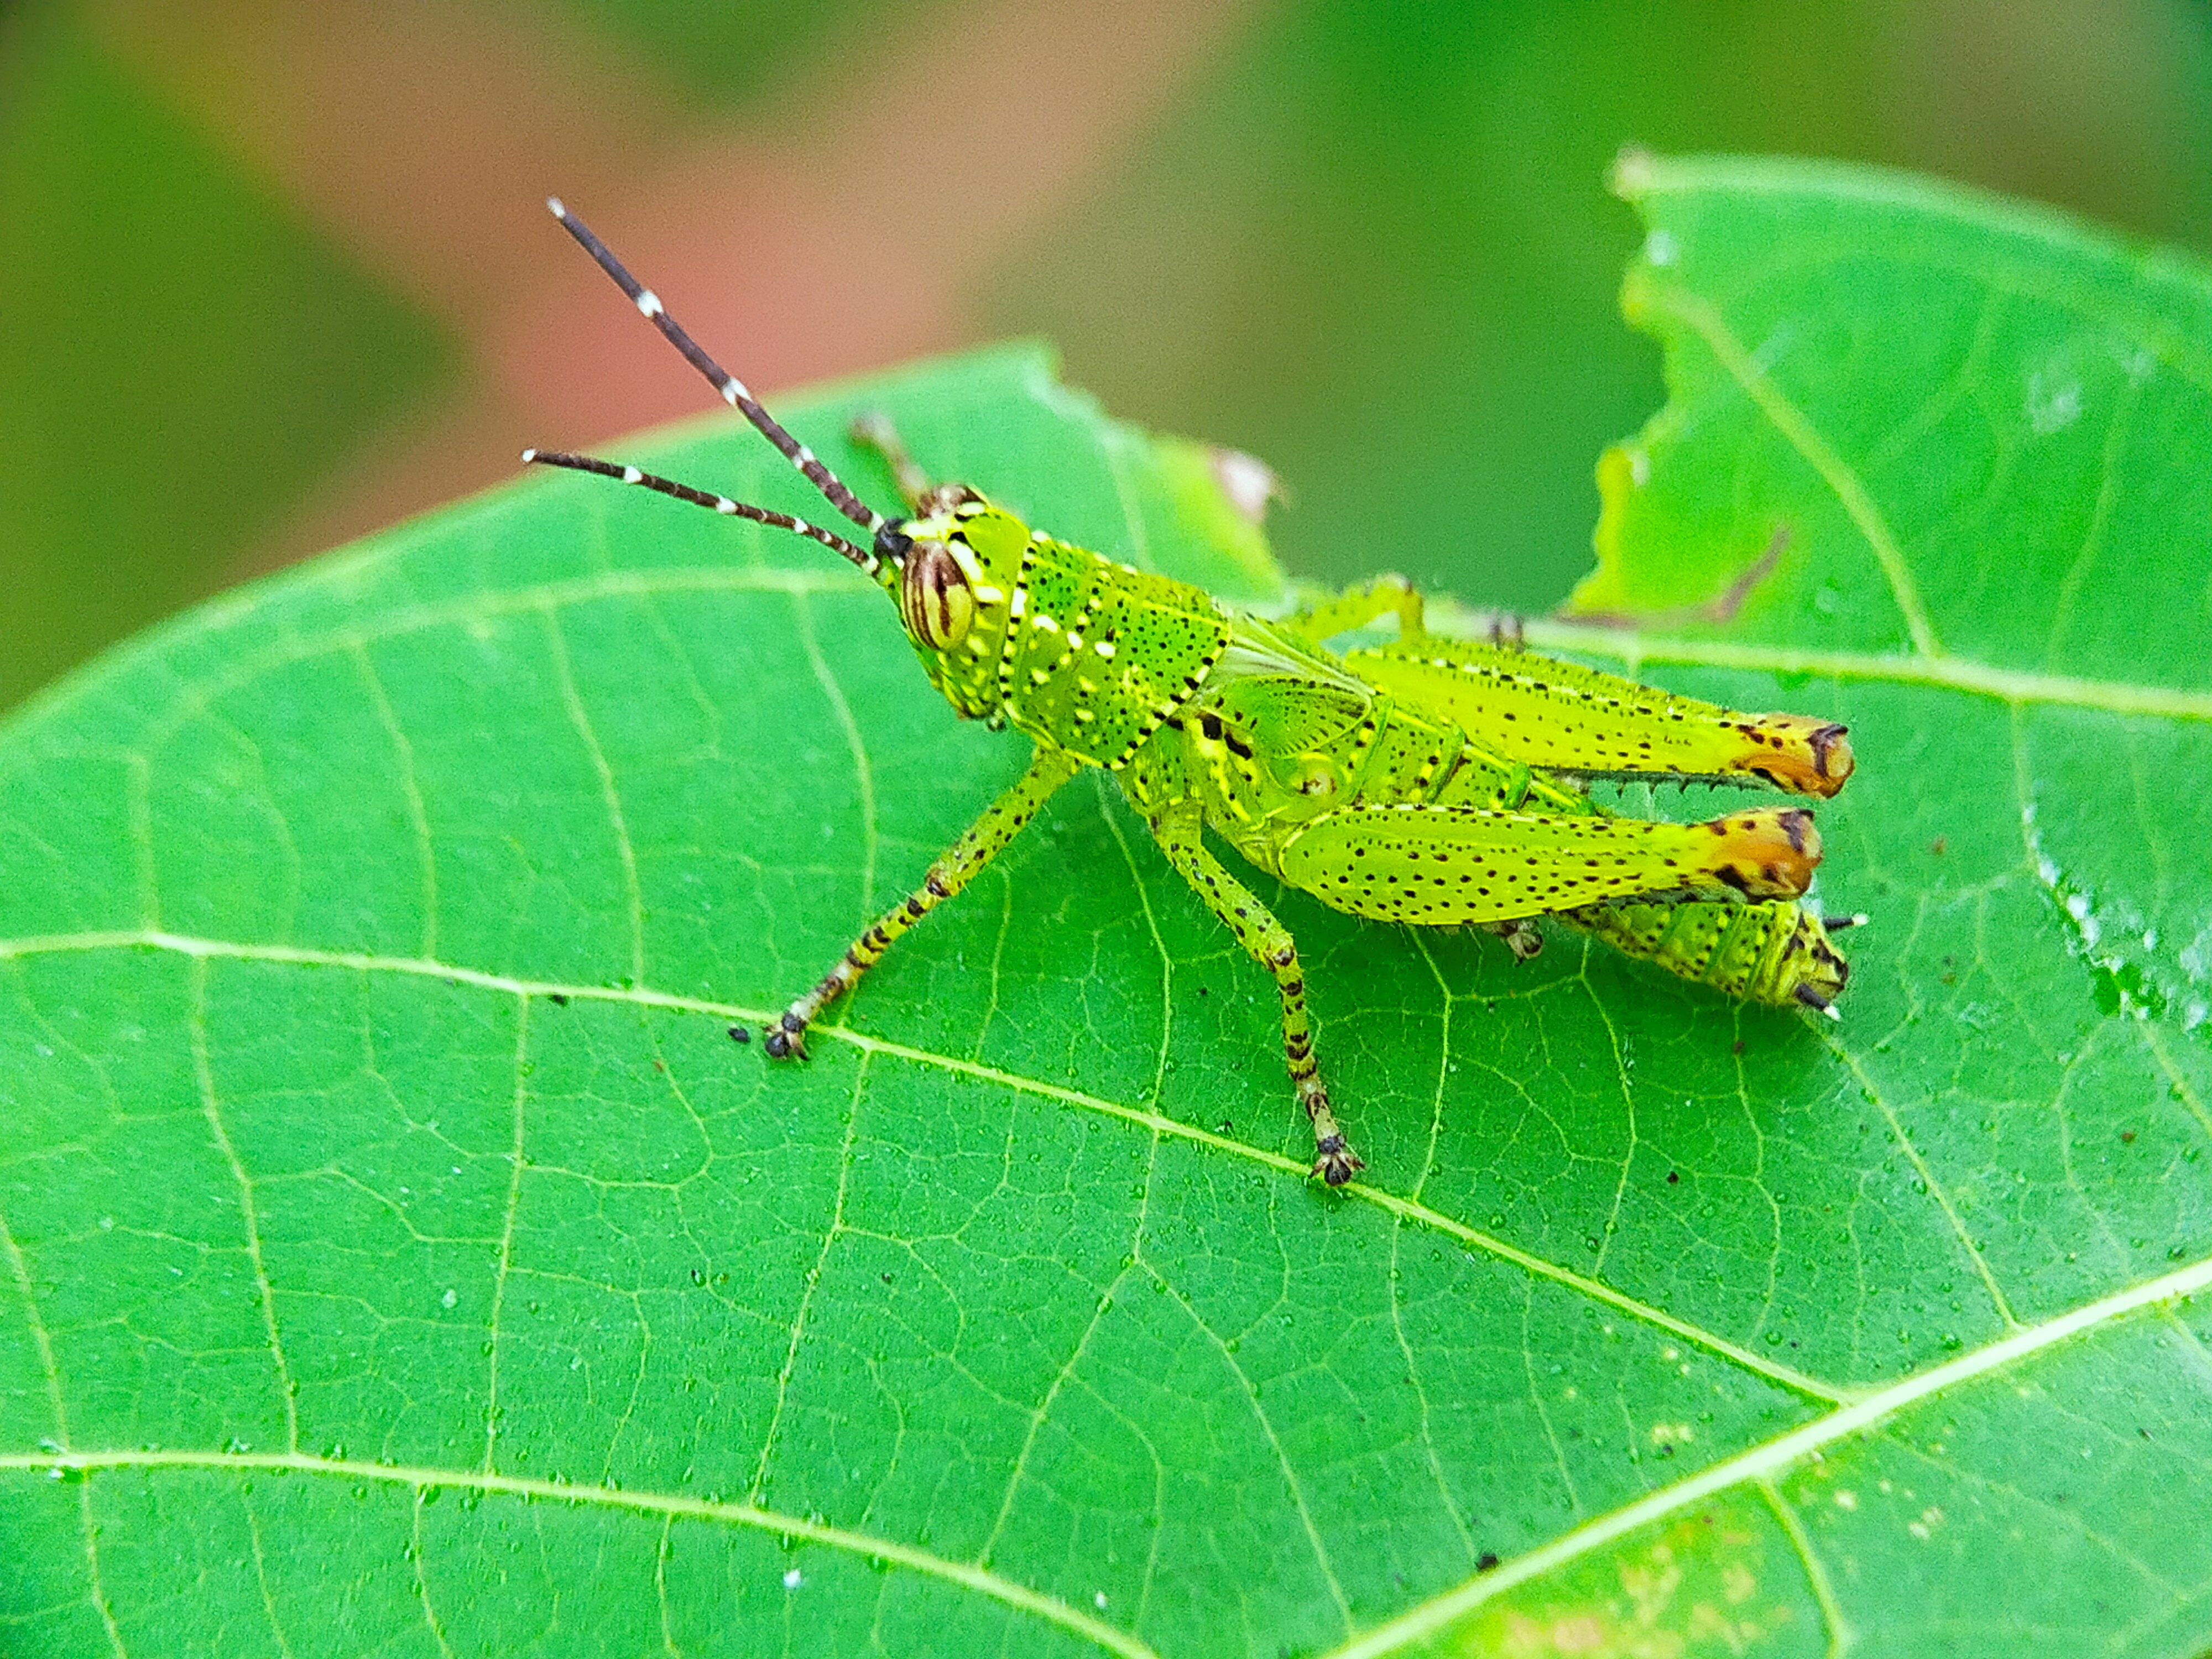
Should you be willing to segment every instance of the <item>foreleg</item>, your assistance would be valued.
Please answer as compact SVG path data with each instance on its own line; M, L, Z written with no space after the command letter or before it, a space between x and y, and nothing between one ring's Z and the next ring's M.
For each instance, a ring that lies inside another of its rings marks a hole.
M856 445L874 450L890 469L900 493L913 516L924 519L948 510L963 501L977 498L974 491L963 484L937 483L915 461L888 416L876 411L861 414L853 421L848 431Z
M1312 1032L1306 1004L1303 971L1291 933L1202 845L1202 816L1196 802L1185 800L1173 805L1151 820L1152 832L1173 866L1246 951L1274 976L1280 996L1285 1048L1288 1069L1315 1135L1316 1158L1311 1170L1332 1187L1344 1184L1364 1163L1350 1149L1334 1117L1312 1052Z
M1003 793L958 841L933 863L921 887L888 911L855 940L812 990L792 1004L766 1036L765 1045L770 1056L805 1058L804 1031L825 1006L852 988L865 972L880 960L896 941L942 902L955 896L1012 841L1055 792L1080 769L1080 763L1062 750L1039 748L1023 777Z
M911 512L920 514L922 502L933 491L934 483L913 459L888 416L876 410L858 415L850 423L849 434L856 444L873 450L884 460L894 476L896 486Z

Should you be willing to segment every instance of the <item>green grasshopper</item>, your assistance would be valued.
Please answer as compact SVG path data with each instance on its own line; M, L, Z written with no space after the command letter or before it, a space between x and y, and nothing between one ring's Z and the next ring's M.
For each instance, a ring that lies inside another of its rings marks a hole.
M908 507L899 519L871 509L692 340L650 292L556 198L554 215L677 349L868 539L862 544L807 521L592 457L532 449L523 460L592 472L811 538L855 565L887 592L927 678L960 717L1016 728L1034 744L1029 768L765 1036L770 1055L804 1059L807 1027L939 904L956 896L1085 767L1109 771L1175 870L1277 982L1288 1070L1315 1136L1313 1173L1337 1187L1359 1169L1319 1074L1300 959L1291 933L1205 843L1207 829L1259 870L1354 916L1425 926L1479 925L1525 957L1541 944L1533 919L1546 915L1739 1000L1833 1012L1849 971L1827 935L1863 918L1824 919L1799 905L1821 853L1808 811L1753 809L1688 825L1617 816L1589 799L1590 779L1765 783L1802 795L1833 796L1854 764L1843 726L1789 714L1744 714L1519 649L1429 635L1419 593L1389 576L1277 620L1229 609L1201 590L1052 538L969 486L927 479L879 416L857 423L854 434L888 462ZM1328 641L1395 616L1395 639L1333 653Z

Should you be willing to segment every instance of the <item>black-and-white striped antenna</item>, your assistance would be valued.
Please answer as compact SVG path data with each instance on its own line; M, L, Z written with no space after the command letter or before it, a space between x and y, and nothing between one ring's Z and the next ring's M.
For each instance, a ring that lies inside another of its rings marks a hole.
M877 555L823 528L793 515L726 497L645 471L635 466L572 453L529 448L520 453L525 465L542 465L591 473L641 487L727 516L738 516L805 536L830 549L872 576L881 568Z
M654 326L715 389L726 402L740 411L842 514L872 536L887 523L766 410L738 378L727 373L668 314L658 295L638 281L593 233L570 213L558 197L547 198L551 213Z

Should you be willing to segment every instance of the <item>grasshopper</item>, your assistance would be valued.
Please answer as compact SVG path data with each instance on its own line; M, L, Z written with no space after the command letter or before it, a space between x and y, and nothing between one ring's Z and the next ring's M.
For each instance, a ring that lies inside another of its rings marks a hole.
M1017 729L1034 745L1027 769L765 1034L771 1057L804 1059L808 1026L938 905L955 896L1085 767L1106 769L1194 894L1276 981L1288 1072L1316 1139L1312 1172L1334 1188L1363 1167L1337 1120L1316 1062L1304 971L1291 933L1206 843L1207 830L1259 871L1352 915L1413 925L1484 927L1525 958L1541 945L1534 919L1545 915L1736 999L1833 1014L1849 971L1827 935L1864 918L1824 918L1799 904L1821 852L1809 811L1747 809L1689 825L1620 816L1589 798L1591 779L1765 783L1798 795L1832 797L1851 774L1844 726L1789 714L1741 714L1523 650L1512 640L1474 642L1427 633L1420 593L1388 576L1277 619L1230 609L1201 590L1052 538L969 486L927 478L880 416L857 422L854 435L888 463L907 509L894 519L872 509L705 352L595 235L555 198L553 214L654 326L866 539L591 456L531 449L523 461L591 472L811 538L858 567L890 597L925 675L960 717ZM1334 653L1328 641L1394 617L1396 637Z

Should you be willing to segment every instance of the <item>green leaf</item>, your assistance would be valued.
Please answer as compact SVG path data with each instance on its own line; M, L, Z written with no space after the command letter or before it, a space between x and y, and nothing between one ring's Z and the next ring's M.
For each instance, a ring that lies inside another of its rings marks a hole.
M1614 464L1588 622L1531 625L1535 643L1617 659L1668 686L1849 720L1861 771L1822 817L1832 907L1868 909L1841 1028L1738 1006L1565 935L1526 967L1487 939L1361 927L1285 894L1365 1186L1331 1194L1308 1182L1267 983L1185 893L1103 779L1078 782L995 867L891 956L799 1068L729 1040L808 982L1021 766L1021 744L957 724L925 690L884 601L813 547L584 478L534 479L204 609L94 665L0 728L0 1626L11 1654L119 1651L1796 1654L2195 1651L2212 1638L2212 1540L2170 1509L2212 1462L2212 1320L2185 1296L2212 1279L2208 749L2212 586L2203 276L2045 218L1884 176L1764 164L1638 162L1626 179L1653 233L1629 298L1666 344L1674 402ZM1009 349L792 403L799 434L878 499L889 482L838 440L852 409L889 407L923 460L1103 550L1266 599L1276 584L1222 529L1185 448L1159 455ZM620 452L702 483L818 513L765 447L719 421ZM1784 526L1780 565L1724 626L1698 618Z

